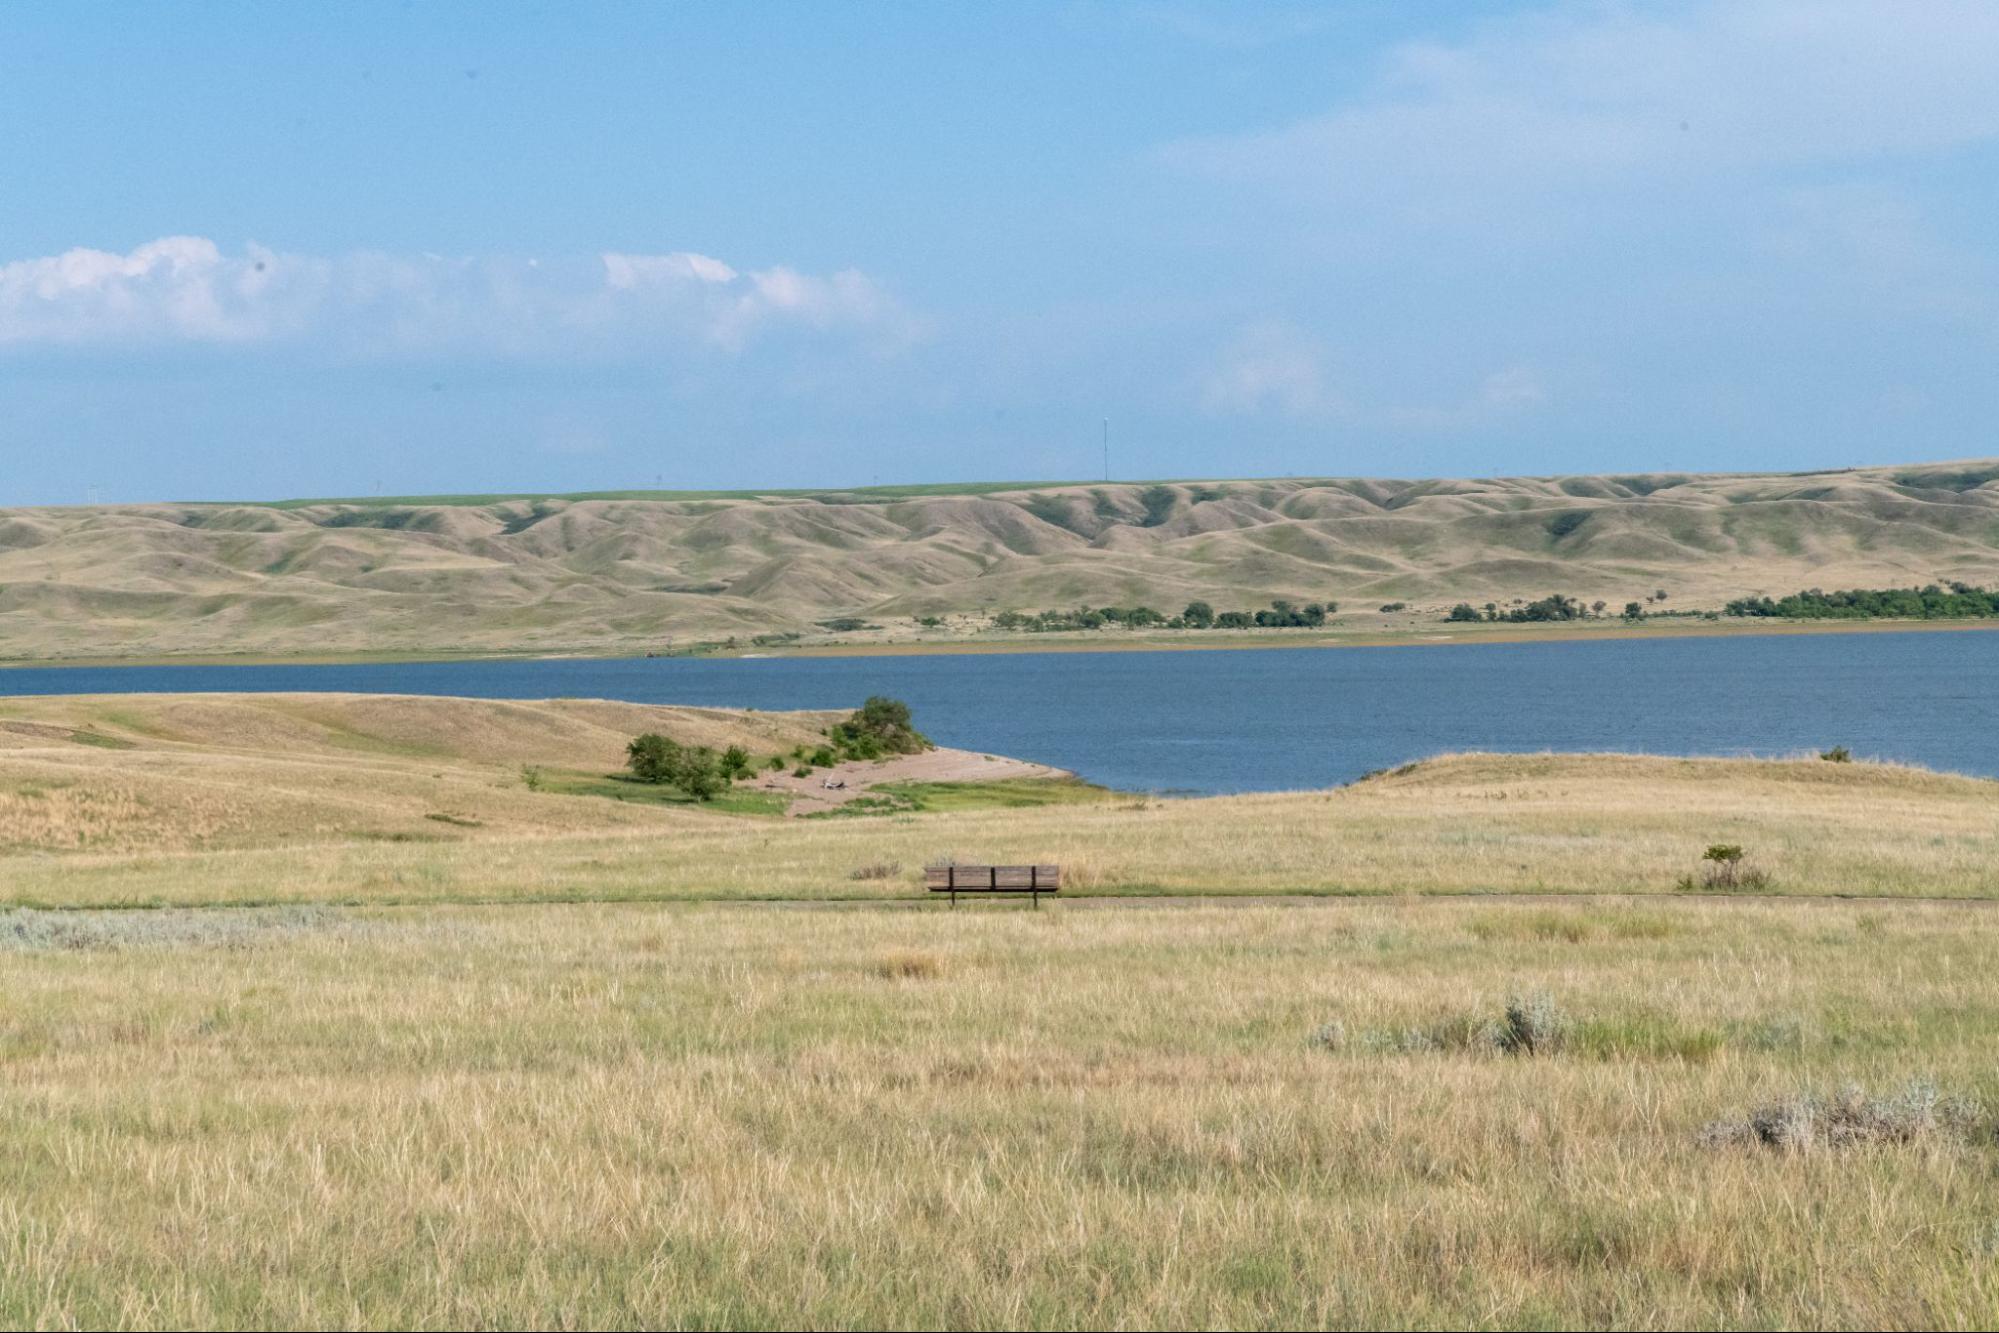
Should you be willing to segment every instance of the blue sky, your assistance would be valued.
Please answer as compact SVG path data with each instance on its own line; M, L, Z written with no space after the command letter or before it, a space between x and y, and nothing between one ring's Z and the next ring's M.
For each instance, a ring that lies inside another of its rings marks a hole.
M1746 1L1719 4L969 5L125 5L15 2L0 23L0 503L511 490L829 485L1094 475L1105 417L1119 477L1804 468L1989 455L1999 372L1999 5Z

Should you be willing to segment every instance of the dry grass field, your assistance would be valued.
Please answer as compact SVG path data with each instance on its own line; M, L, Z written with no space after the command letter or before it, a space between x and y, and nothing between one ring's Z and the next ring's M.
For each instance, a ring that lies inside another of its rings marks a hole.
M1323 1326L1988 1327L1999 1319L1998 936L1986 906L1677 900L1642 907L1405 901L918 913L652 905L0 915L0 1322L10 1326L1103 1327ZM1526 998L1546 1038L1534 1051L1504 1042L1506 1005ZM1735 1132L1762 1109L1774 1142ZM1842 1113L1849 1082L1876 1101Z
M871 643L915 635L912 617L1144 603L1173 612L1196 597L1228 609L1264 606L1272 598L1342 602L1339 629L1399 633L1437 624L1450 604L1567 594L1617 607L1664 588L1676 609L1717 609L1728 599L1822 587L1903 586L1936 580L1999 581L1999 461L1979 461L1796 474L1667 474L1429 480L1343 479L877 488L840 492L414 498L259 504L191 504L0 511L0 659L227 654L635 652L772 632L826 638L824 622L852 617L883 625ZM925 636L963 638L964 622ZM1411 609L1384 617L1375 608L1395 602Z
M525 703L359 696L136 696L0 702L0 902L45 906L542 901L723 898L920 898L920 867L938 859L1063 862L1072 888L1094 894L1672 893L1711 843L1740 843L1779 895L1999 896L1999 783L1881 765L1607 756L1450 755L1338 790L1180 801L1110 794L1033 808L984 808L974 799L937 812L789 821L526 787L522 764L580 780L615 771L628 735L654 727L694 743L743 743L758 755L817 740L824 716L668 709L585 701ZM892 865L886 878L856 879L859 869Z
M1694 1326L1991 1327L1999 1313L1999 783L1873 765L1591 756L1447 756L1334 791L1175 802L1072 790L1056 805L1005 809L976 784L931 812L798 820L527 789L523 762L560 774L609 771L632 729L772 749L815 736L824 718L598 704L286 696L0 700L0 1326L731 1327ZM920 893L920 865L946 856L1061 860L1074 876L1062 902L944 907ZM1711 842L1741 843L1772 897L1681 892Z

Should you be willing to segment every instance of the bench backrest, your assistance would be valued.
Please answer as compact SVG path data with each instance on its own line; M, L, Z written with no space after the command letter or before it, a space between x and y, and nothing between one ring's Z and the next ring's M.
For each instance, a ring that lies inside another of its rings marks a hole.
M953 865L925 867L926 886L932 891L965 893L976 892L1057 892L1060 888L1060 865Z

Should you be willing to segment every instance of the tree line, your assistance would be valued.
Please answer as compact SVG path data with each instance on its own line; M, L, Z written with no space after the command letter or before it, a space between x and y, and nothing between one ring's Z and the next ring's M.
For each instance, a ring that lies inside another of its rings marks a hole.
M1207 601L1197 600L1189 603L1180 614L1172 616L1148 606L1118 607L1080 607L1068 610L1047 610L1031 613L1008 610L995 613L991 623L999 630L1033 633L1073 630L1093 630L1107 627L1181 629L1223 629L1321 627L1339 608L1336 600L1301 604L1283 599L1274 599L1267 608L1253 611L1216 609Z
M1852 619L1875 618L1921 619L1985 618L1999 616L1999 590L1992 591L1960 582L1946 585L1931 584L1920 588L1842 590L1829 592L1814 588L1780 598L1758 597L1740 598L1726 604L1724 611L1731 616L1795 619Z
M1610 608L1602 599L1586 605L1577 599L1559 593L1504 608L1493 602L1486 603L1482 609L1462 601L1453 606L1444 619L1450 622L1529 623L1568 621L1603 617ZM1647 595L1643 603L1634 600L1626 603L1621 614L1627 620L1641 620L1647 613L1647 604L1666 601L1668 593L1661 589Z

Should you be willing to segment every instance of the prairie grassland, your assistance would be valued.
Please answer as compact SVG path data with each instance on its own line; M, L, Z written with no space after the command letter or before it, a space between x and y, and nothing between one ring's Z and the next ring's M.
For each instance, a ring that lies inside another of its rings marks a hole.
M604 774L621 770L626 741L641 731L661 730L690 745L742 745L758 758L822 741L823 714L656 707L595 700L508 701L402 696L249 694L228 696L101 696L0 699L0 853L146 854L201 849L301 847L389 842L427 844L470 836L538 835L653 827L643 813L610 799L577 800L528 789L523 769L543 769L549 789L582 783L604 787Z
M1414 901L937 913L654 905L0 915L0 1322L10 1326L1586 1326L1988 1327L1999 1318L1998 939L1980 905L1672 901L1639 907ZM1885 1094L1925 1079L1978 1108L1877 1142L1793 1149L1705 1142L1704 1127L1769 1101L1855 1082ZM1543 989L1569 1017L1565 1046L1533 1056L1404 1034L1468 1032Z
M935 810L819 821L720 814L530 789L520 763L603 772L630 731L656 726L700 743L815 737L818 718L607 705L253 698L5 701L0 710L0 1326L1216 1326L1326 1324L1988 1326L1999 1320L1999 942L1989 901L1999 897L1999 783L1875 765L1597 756L1444 756L1340 790L1181 802L1123 796L999 809L974 789L919 792ZM1084 902L921 911L920 866L937 858L1061 861ZM1675 891L1710 842L1740 843L1782 898L1727 902ZM1420 894L1658 894L1628 903L1424 901ZM1378 894L1376 901L1168 902L1190 894Z
M1602 756L1452 755L1339 790L1180 801L1132 797L1024 808L959 808L822 821L781 821L525 789L516 771L497 764L378 754L284 756L187 748L172 751L65 744L0 752L0 903L60 906L622 900L626 899L922 897L919 868L938 859L1061 862L1069 893L1125 894L1666 893L1695 871L1709 843L1739 843L1780 895L1999 897L1999 783L1878 765ZM857 883L855 869L888 862L902 869L889 878Z

